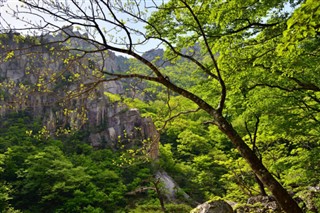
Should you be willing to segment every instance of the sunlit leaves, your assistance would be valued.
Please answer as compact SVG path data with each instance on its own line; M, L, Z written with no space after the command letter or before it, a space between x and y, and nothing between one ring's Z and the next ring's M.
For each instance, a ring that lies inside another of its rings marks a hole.
M283 32L284 37L283 39L283 43L279 44L278 49L280 54L284 51L288 51L290 54L299 51L300 47L301 47L299 42L303 41L308 38L313 38L318 36L320 32L319 28L320 24L319 19L320 21L320 5L318 1L312 0L307 0L296 9L293 14L290 18L287 23L287 30Z
M104 96L105 95L109 98L112 103L121 101L121 99L120 95L111 93L109 92L104 92Z
M4 59L5 62L14 57L15 54L14 51L9 51L11 52L8 52L6 57Z
M1 211L10 207L11 208L10 204L16 208L25 211L44 211L48 206L52 209L69 212L79 212L86 208L94 210L100 208L109 211L116 209L122 208L124 201L123 195L124 195L126 188L122 181L122 177L118 168L112 164L112 160L118 160L118 155L110 150L99 150L94 151L90 145L85 146L84 142L80 142L74 135L72 143L67 141L63 142L49 138L35 138L31 132L36 132L37 128L31 128L35 131L30 130L26 130L32 127L30 119L21 115L20 118L10 119L0 125L8 125L13 126L5 132L0 131L0 142L6 139L9 144L10 148L1 149L0 160L1 183L6 182L0 189L0 196L1 202L4 201L0 206ZM80 155L75 151L84 153ZM62 138L68 140L67 136ZM25 134L28 131L29 135Z

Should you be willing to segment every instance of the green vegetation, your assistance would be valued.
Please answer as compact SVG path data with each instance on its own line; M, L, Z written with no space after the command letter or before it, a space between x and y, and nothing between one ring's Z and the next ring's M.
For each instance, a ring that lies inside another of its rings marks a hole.
M157 205L157 196L152 189L141 194L142 200L127 194L143 186L152 188L152 168L150 164L145 162L124 167L118 167L122 162L120 152L115 152L109 149L95 150L85 142L85 138L79 133L75 133L71 136L54 139L50 137L40 137L41 127L37 121L23 113L7 115L1 126L0 131L1 150L0 157L1 186L0 191L0 212L7 212L60 212L123 212L134 209L141 204L145 205L149 203L155 208L161 209L159 204ZM177 206L177 208L191 208L184 206Z
M43 18L43 26L33 22L32 29L38 27L39 33L61 32L55 42L59 48L55 49L35 40L30 46L45 47L63 63L58 75L51 69L36 70L41 74L33 86L33 90L20 83L19 88L26 93L64 89L67 99L84 95L95 89L100 83L126 79L125 84L129 98L117 94L105 93L112 103L123 101L132 107L138 107L144 115L151 116L161 132L161 157L158 164L139 161L135 164L123 163L125 153L121 151L95 150L85 143L86 138L79 133L69 137L51 138L47 130L29 116L7 117L1 125L0 136L1 207L10 211L19 210L29 212L46 211L63 212L144 211L165 210L153 176L156 169L165 169L178 183L182 189L177 196L183 201L183 190L195 201L201 202L218 197L244 203L247 198L256 195L272 194L285 213L300 213L304 211L319 211L320 157L320 106L320 70L319 65L320 51L320 3L315 0L241 0L204 0L170 0L159 3L155 1L128 1L124 3L117 1L92 1L88 4L72 1L62 4L51 1L22 1L23 7L11 13L23 21L23 14L45 17L49 15L66 24L62 27ZM108 50L130 55L130 69L126 71L107 68L105 59L108 55ZM139 48L148 43L155 43L155 49L160 42L165 48L163 56L150 57L150 51L142 55ZM24 93L14 92L15 82L1 82L1 100L11 99L6 92L25 98ZM2 54L3 62L9 62L23 52L19 45L8 45L9 50ZM126 197L142 185L146 190L143 199ZM87 119L82 109L65 109L65 115L77 113L85 123ZM169 207L186 210L189 206L175 205ZM59 79L64 80L53 87L49 87L47 81L53 84ZM294 200L290 192L301 197L304 201ZM14 35L14 40L24 39L19 35ZM26 21L26 30L30 29L30 22ZM71 32L74 26L80 31ZM27 68L32 72L33 63ZM137 84L143 91L137 91Z
M37 120L24 113L7 115L1 125L0 132L1 149L0 158L0 204L1 212L162 212L156 192L152 190L154 167L146 161L129 164L127 160L122 159L125 150L115 152L109 149L95 150L85 142L87 136L80 133L76 133L55 139L45 136L41 136L42 128ZM180 186L183 191L188 193L194 201L201 202L218 197L244 204L249 197L260 194L259 188L253 173L247 165L218 130L212 126L203 125L204 113L198 112L190 116L181 116L166 126L166 131L162 134L161 157L158 166L168 172ZM319 193L308 190L308 187L319 185L320 161L320 151L317 142L295 143L287 139L283 134L281 139L268 140L257 143L264 163L284 186L294 192L306 202L311 203L319 210ZM170 204L167 200L165 205L167 212L187 212L191 209L189 201L177 192L177 199L187 204ZM142 187L150 189L139 193L131 193ZM152 105L155 111L162 109L156 105Z

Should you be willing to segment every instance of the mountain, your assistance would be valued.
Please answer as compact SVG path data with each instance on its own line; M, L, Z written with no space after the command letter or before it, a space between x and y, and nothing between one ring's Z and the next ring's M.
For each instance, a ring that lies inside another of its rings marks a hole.
M110 147L117 150L120 141L130 147L150 138L152 142L153 157L158 157L158 149L159 135L151 119L142 117L137 109L130 109L119 100L110 100L110 94L124 94L125 90L122 83L118 81L103 81L104 76L98 73L96 69L101 63L105 64L105 69L111 72L118 71L125 72L129 67L128 59L122 56L116 56L113 52L109 52L103 60L96 55L86 55L75 60L65 51L64 47L54 42L61 38L62 34L41 39L53 44L44 46L38 43L39 39L32 37L25 37L11 32L0 36L2 48L0 52L1 56L0 73L0 114L3 118L9 113L15 111L27 111L35 117L41 117L43 125L53 134L64 129L73 130L82 129L90 132L88 139L91 145L97 148ZM75 46L79 45L83 46L88 45L82 41L72 40L71 45Z

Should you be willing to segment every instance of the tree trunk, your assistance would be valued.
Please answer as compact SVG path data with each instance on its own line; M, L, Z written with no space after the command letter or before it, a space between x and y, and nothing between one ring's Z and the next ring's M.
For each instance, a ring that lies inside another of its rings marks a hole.
M255 179L258 185L260 190L260 194L263 196L267 196L266 191L265 191L263 183L261 181L255 173L254 175Z
M265 167L256 155L242 139L230 123L222 116L221 112L216 110L210 105L206 102L197 96L175 85L165 78L159 78L157 81L172 90L191 100L195 103L202 109L209 113L214 119L215 123L219 128L230 140L233 144L238 150L241 155L249 164L254 173L255 173L264 185L264 186L268 188L275 198L280 206L285 212L290 213L303 213L301 209L298 205L294 200L283 187L271 174ZM159 72L155 66L146 64L153 70Z
M236 131L228 121L221 115L217 113L214 113L215 120L220 130L228 137L238 150L243 158L248 162L254 172L265 186L269 189L282 209L284 211L288 213L301 213L303 212L299 206L283 187L271 174L265 167L256 155L242 139Z
M159 199L162 211L165 213L167 212L165 207L164 200L161 190L159 187L160 182L160 178L157 179L157 180L153 182L154 187L155 187L158 198Z

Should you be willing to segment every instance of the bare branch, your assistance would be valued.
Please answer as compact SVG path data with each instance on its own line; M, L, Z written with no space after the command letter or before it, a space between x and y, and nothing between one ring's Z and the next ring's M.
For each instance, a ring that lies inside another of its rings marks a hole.
M198 112L201 108L199 108L192 110L182 111L176 114L165 120L163 125L159 131L160 133L164 128L165 130L166 125L171 121L180 116L192 113Z
M182 0L180 1L184 4L191 14L194 20L195 20L203 38L208 52L216 70L218 79L221 87L221 92L220 101L217 110L217 112L221 114L223 110L226 97L226 86L221 74L221 72L218 66L217 62L208 42L207 37L204 31L203 26L197 16L194 12L190 6L186 1Z

